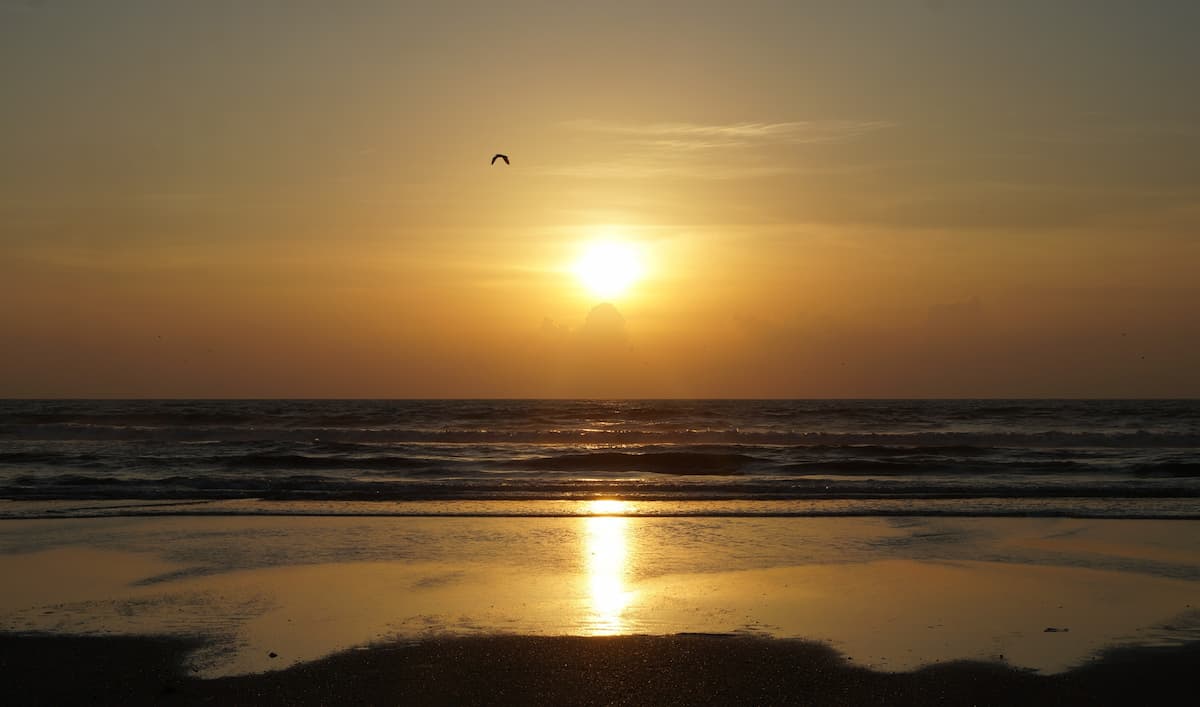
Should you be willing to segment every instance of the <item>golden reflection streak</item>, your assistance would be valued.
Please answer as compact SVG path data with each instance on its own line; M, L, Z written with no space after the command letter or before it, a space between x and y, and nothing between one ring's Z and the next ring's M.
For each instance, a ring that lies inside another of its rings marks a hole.
M589 511L595 515L584 519L586 534L585 543L591 615L586 624L589 635L614 635L624 632L627 626L622 616L636 594L625 587L625 578L628 568L628 543L627 532L630 519L626 517L599 514L615 514L627 510L628 506L623 501L600 500L589 503Z

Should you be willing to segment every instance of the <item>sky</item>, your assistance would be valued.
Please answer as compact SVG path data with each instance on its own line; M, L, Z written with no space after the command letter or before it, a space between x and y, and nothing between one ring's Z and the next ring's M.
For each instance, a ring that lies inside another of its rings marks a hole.
M116 0L0 0L0 397L643 397L1200 397L1200 41L1200 2L1166 0L665 2L383 2ZM574 272L581 254L597 242L618 243L635 254L640 277L623 293L598 296ZM508 154L512 165L488 164L496 151Z

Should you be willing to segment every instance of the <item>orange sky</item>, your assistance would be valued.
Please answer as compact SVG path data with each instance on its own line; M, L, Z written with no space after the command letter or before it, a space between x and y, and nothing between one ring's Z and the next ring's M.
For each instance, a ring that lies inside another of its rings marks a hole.
M1200 19L1195 3L758 2L454 3L166 3L137 0L98 2L0 3L0 395L94 397L1118 397L1200 397L1200 93L1191 88L1200 50L1190 31ZM580 252L596 238L630 242L642 253L644 277L604 309L570 271ZM487 164L497 150L511 155L512 166Z

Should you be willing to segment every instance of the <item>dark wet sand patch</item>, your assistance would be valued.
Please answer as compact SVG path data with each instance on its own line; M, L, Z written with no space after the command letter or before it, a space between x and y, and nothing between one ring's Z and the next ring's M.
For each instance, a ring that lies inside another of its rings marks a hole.
M581 637L493 636L437 639L413 644L387 644L343 653L276 672L205 680L187 674L184 657L198 645L195 641L155 638L30 636L0 635L0 673L7 705L120 704L244 704L269 705L354 704L469 705L613 704L622 705L779 704L855 705L1099 705L1166 704L1180 700L1195 688L1195 666L1200 664L1200 645L1170 648L1132 648L1113 650L1089 664L1065 673L1044 676L994 663L960 662L932 666L908 673L883 673L862 668L823 645L799 641L716 635ZM277 647L282 658L288 647Z

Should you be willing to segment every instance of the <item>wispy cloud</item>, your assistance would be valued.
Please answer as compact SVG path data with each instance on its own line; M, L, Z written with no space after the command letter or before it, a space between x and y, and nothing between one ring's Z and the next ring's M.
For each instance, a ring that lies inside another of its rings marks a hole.
M689 177L709 179L731 179L761 177L800 171L800 167L778 151L782 147L844 142L893 126L890 122L834 120L823 121L743 122L725 124L671 123L624 123L577 119L563 124L569 130L592 133L610 138L609 151L614 157L602 161L557 167L546 171L552 175L603 178Z
M713 180L741 179L773 176L790 173L797 170L785 165L744 165L700 168L695 162L665 158L652 161L642 158L630 158L545 169L544 173L551 176L597 178L639 179L661 177L682 177Z
M854 121L840 120L779 122L775 123L745 122L726 124L660 123L633 124L586 120L566 122L567 127L586 131L635 136L654 136L681 140L690 139L719 138L727 140L759 140L806 143L835 141L853 138L865 133L889 127L894 124L883 121Z

